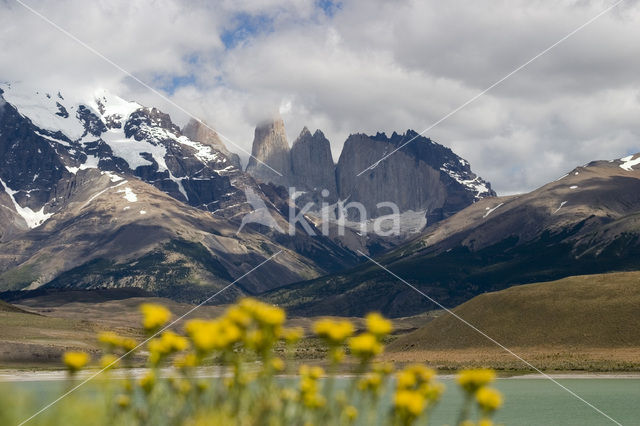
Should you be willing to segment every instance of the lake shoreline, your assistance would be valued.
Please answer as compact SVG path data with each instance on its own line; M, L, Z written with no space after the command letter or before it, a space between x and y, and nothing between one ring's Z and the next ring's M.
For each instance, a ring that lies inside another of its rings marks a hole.
M640 379L640 372L619 372L555 372L542 374L538 373L518 373L510 375L500 375L497 380L511 380L532 379L547 380L552 379L556 380L573 379ZM51 381L63 381L68 379L65 370L31 370L9 369L0 369L0 383ZM95 377L95 380L119 380L129 377L140 378L149 370L145 368L132 368L130 369L117 369L102 373ZM227 377L229 373L220 372L218 367L203 367L197 372L196 377L201 378L214 378ZM77 375L76 380L84 380L94 375L101 370L86 370ZM160 373L164 377L168 377L177 372L171 368L166 368ZM441 379L452 379L456 375L447 373L437 375ZM337 374L337 378L345 378L354 377L354 374ZM284 374L279 377L288 378L297 377L297 374Z

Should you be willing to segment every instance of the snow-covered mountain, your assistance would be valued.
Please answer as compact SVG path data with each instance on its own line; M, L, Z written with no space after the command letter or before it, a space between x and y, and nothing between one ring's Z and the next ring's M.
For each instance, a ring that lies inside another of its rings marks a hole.
M162 111L122 99L104 90L96 91L80 101L65 98L64 92L35 90L22 85L11 84L0 87L0 282L0 290L48 287L113 287L134 286L172 296L184 296L210 292L209 286L227 283L274 254L281 252L260 274L244 280L242 291L250 293L332 271L356 263L356 255L322 236L311 237L302 232L292 236L251 223L238 233L242 217L253 210L244 192L255 194L282 230L288 226L280 205L276 206L255 180L241 170L224 146L211 140L212 134L196 130L194 138L202 136L202 141L187 137Z
M46 180L31 170L21 170L22 177L6 169L2 176L6 185L19 198L18 205L26 196L28 190L46 192L56 178L60 178L66 172L74 174L81 170L96 168L116 174L127 173L139 177L175 198L188 204L227 217L236 213L231 207L244 201L242 193L234 184L242 175L225 154L209 145L187 138L166 114L155 108L147 108L135 102L126 101L104 90L98 90L83 103L76 103L66 100L61 92L49 93L34 90L22 85L10 84L1 87L3 98L36 127L33 138L43 141L52 163L52 176ZM51 202L42 197L27 203L28 207L40 211L43 206L38 206L38 201ZM5 159L19 164L19 153L8 152ZM3 137L17 139L21 135L13 134L7 129ZM55 212L55 206L50 203L42 214ZM35 178L30 183L24 179L27 175ZM33 164L38 169L42 164Z

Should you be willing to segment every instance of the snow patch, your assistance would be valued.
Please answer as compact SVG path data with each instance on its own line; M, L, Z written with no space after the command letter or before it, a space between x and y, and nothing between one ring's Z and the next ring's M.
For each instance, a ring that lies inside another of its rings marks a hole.
M10 189L2 179L0 179L0 182L11 199L13 203L17 213L24 219L28 227L31 229L37 228L41 225L53 215L53 213L44 213L44 206L38 211L34 212L31 208L27 207L21 207L17 202L13 196L19 191L14 191Z
M576 185L572 185L574 186L570 186L570 189L574 190L572 189L576 189L579 187Z
M486 210L486 212L483 217L484 218L488 217L489 215L504 204L505 203L501 203L496 206L492 208L487 207Z
M100 174L105 174L110 178L111 182L118 182L123 180L124 178L121 177L116 174L109 171L105 171Z
M104 193L109 190L120 186L128 182L125 180L117 184L104 189L94 195L81 206L80 211L95 199Z
M194 156L204 163L211 162L218 162L223 159L210 147L202 144L198 142L193 141L184 136L179 137L179 138L167 131L168 136L180 143L187 146L191 147L196 151Z
M629 155L631 156L624 157L619 160L623 162L624 163L620 165L621 168L627 171L633 171L633 166L640 164L640 156L639 156L635 159L632 158L636 155Z
M122 209L125 211L130 209L132 207L128 206L126 206Z
M562 201L559 206L552 214L554 214L558 212L565 204L566 206L567 201Z
M145 215L147 212L145 210L141 210L139 211L140 215Z
M126 138L122 129L111 129L102 135L102 139L109 145L114 155L121 158L126 161L131 169L134 170L141 166L152 165L154 163L142 157L141 154L146 153L150 154L158 165L158 171L162 172L168 169L164 158L166 154L166 149L162 146L158 145L154 145L144 140L138 141L133 138Z
M4 84L0 85L4 92L3 96L5 100L16 108L21 115L29 119L36 126L42 129L55 132L60 131L71 140L76 140L82 137L85 131L84 127L81 121L77 119L75 113L76 109L74 105L59 97L52 96L48 96L43 92L39 92L20 83L13 83L10 85ZM68 115L67 117L61 116L61 107L65 109Z
M137 202L137 196L130 187L126 187L122 190L118 190L117 193L124 193L123 199L124 198L130 202Z
M67 147L71 147L71 146L68 142L58 139L57 139L41 133L37 131L34 132L39 136L48 140L62 145Z
M475 196L476 200L482 198L482 196L489 193L489 189L485 181L484 181L478 176L471 179L465 178L462 174L457 172L452 169L450 164L446 163L439 169L448 174L452 178L459 183L469 190L476 192Z

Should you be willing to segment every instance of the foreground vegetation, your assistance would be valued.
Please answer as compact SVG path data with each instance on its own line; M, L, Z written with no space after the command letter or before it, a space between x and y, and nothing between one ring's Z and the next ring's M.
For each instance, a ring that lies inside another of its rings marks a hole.
M369 424L377 422L395 425L407 425L426 422L443 394L444 386L437 380L435 371L421 364L410 365L395 373L392 364L376 361L384 348L383 340L392 332L392 323L375 312L366 316L366 330L356 334L354 325L346 320L322 319L313 323L313 331L326 347L326 370L318 365L302 365L296 375L285 375L290 356L303 334L303 329L284 327L285 315L284 310L250 299L245 299L225 310L223 315L211 320L194 319L186 322L182 334L165 327L171 319L171 311L160 305L142 304L143 325L148 337L141 342L111 332L101 333L99 339L104 349L100 363L106 378L115 367L127 367L129 361L136 353L146 355L149 368L141 378L129 376L122 380L103 380L99 394L84 398L80 389L63 399L58 406L39 415L44 424L69 424L79 416L91 415L91 424L215 425L238 424L242 425L319 424ZM450 424L487 426L502 403L502 394L489 386L496 376L492 370L473 369L460 371L456 381L466 396L457 419L452 419ZM72 351L64 354L64 363L68 371L70 390L78 380L78 373L90 364L90 355L84 352ZM213 360L221 373L211 380L198 377L198 367ZM340 367L348 358L355 363L357 373L343 380L337 380ZM382 399L391 399L391 408L381 418L377 407ZM2 424L16 423L24 419L7 418L12 411L1 409ZM162 373L170 366L172 374L165 378ZM286 349L281 357L280 344Z

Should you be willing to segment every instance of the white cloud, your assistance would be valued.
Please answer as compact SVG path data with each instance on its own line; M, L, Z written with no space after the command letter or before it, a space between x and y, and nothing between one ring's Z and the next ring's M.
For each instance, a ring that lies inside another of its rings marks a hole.
M350 132L422 130L605 8L609 1L486 0L482 1L346 1L329 17L312 1L279 0L257 1L184 2L176 0L90 3L67 0L56 2L32 1L32 6L128 70L158 88L171 88L175 77L186 78L184 84L168 92L174 101L202 118L249 151L255 123L280 110L293 140L304 125L322 129L331 141L336 160L342 144ZM634 48L640 43L639 2L629 0L427 134L467 158L478 173L490 180L500 193L530 190L589 160L619 157L640 150L640 58ZM185 115L37 18L16 3L8 1L0 15L0 79L27 81L83 94L100 85L125 97L169 111L179 123L187 119Z

